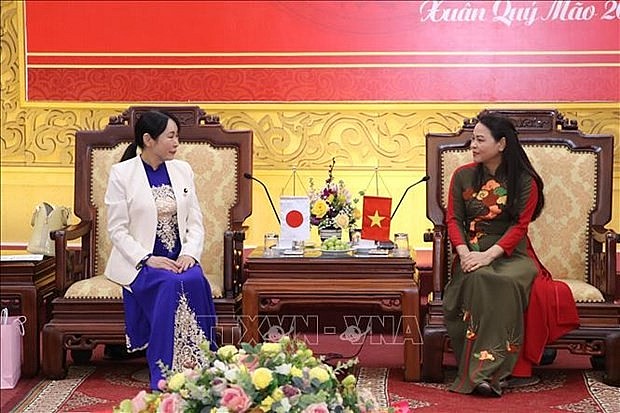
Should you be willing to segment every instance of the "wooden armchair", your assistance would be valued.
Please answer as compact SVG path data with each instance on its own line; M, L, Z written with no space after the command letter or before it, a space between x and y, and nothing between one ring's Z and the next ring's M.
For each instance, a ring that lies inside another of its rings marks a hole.
M616 254L617 234L612 230L604 228L611 218L613 156L613 136L585 135L578 131L576 122L568 120L554 110L487 110L482 113L499 113L511 118L519 131L519 138L532 162L545 184L545 208L540 218L530 225L530 238L539 258L554 277L568 284L577 303L581 326L556 341L550 347L569 349L573 353L594 356L605 356L606 382L620 386L620 289L616 272ZM443 381L443 353L450 348L442 312L442 295L444 286L450 276L452 253L444 220L451 174L458 166L472 160L468 146L476 120L466 120L461 130L453 134L428 134L426 138L427 158L427 171L432 180L427 189L427 215L434 225L432 232L424 235L433 244L432 257L433 291L429 299L423 333L423 356L422 379L428 381Z
M206 236L204 250L200 261L212 288L218 320L217 327L220 344L237 344L241 333L239 324L244 232L243 221L251 214L252 182L243 177L243 173L252 173L252 131L224 131L217 117L208 115L198 107L131 107L119 116L112 116L106 128L100 131L78 131L76 135L75 160L75 213L81 220L78 224L69 226L53 233L56 255L56 283L59 297L52 302L52 319L43 328L43 375L52 378L63 378L66 374L66 350L72 350L73 358L83 362L89 360L93 348L99 344L125 343L124 317L121 287L107 279L103 273L111 248L111 242L108 236L106 210L104 199L110 168L119 161L125 149L133 139L133 125L142 113L152 109L164 110L176 116L181 124L181 144L176 158L188 161L194 170L198 197L202 208ZM77 250L67 246L68 241L81 239L81 248Z

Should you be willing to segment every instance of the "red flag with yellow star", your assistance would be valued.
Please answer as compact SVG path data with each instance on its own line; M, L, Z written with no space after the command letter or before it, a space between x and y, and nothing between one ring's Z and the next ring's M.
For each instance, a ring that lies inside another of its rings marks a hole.
M368 196L364 196L363 201L362 232L362 238L365 239L383 241L388 241L390 232L391 198Z

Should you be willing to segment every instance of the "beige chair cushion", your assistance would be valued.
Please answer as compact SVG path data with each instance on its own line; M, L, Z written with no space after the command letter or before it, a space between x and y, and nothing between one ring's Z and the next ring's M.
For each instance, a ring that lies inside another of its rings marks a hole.
M565 279L558 280L561 281L568 285L571 291L576 302L606 302L602 294L598 289L591 285L585 282L579 280Z
M67 290L63 298L84 299L122 299L122 286L111 281L101 274L92 278L79 281L72 284Z
M103 275L99 275L89 279L79 281L72 284L67 290L63 298L78 299L122 299L122 288L120 285L113 282ZM220 298L222 295L222 290L217 286L212 286L212 294L214 298Z

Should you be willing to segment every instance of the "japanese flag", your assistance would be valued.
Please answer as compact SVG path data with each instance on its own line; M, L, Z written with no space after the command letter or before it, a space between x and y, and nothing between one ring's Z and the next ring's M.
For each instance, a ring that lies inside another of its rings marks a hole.
M280 242L284 245L288 245L294 240L299 240L304 241L310 239L310 201L308 197L284 196L280 198L281 227Z
M384 197L364 196L363 201L362 232L362 238L372 240L385 241L389 240L390 228L391 202L391 198Z

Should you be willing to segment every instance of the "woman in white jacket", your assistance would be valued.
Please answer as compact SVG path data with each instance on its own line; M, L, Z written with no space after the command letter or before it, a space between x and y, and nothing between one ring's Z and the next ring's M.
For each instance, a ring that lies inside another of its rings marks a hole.
M215 311L210 287L198 262L203 249L204 233L202 215L195 190L192 169L187 162L174 159L179 143L179 123L173 116L161 112L151 111L143 114L134 125L135 141L127 148L120 162L112 167L105 197L108 221L108 230L113 246L105 271L107 277L123 286L126 332L126 344L129 352L145 349L151 376L151 388L156 389L165 369L180 371L184 366L201 364L199 344L206 340L210 340L211 348L215 349ZM137 156L137 148L141 148L141 154Z

